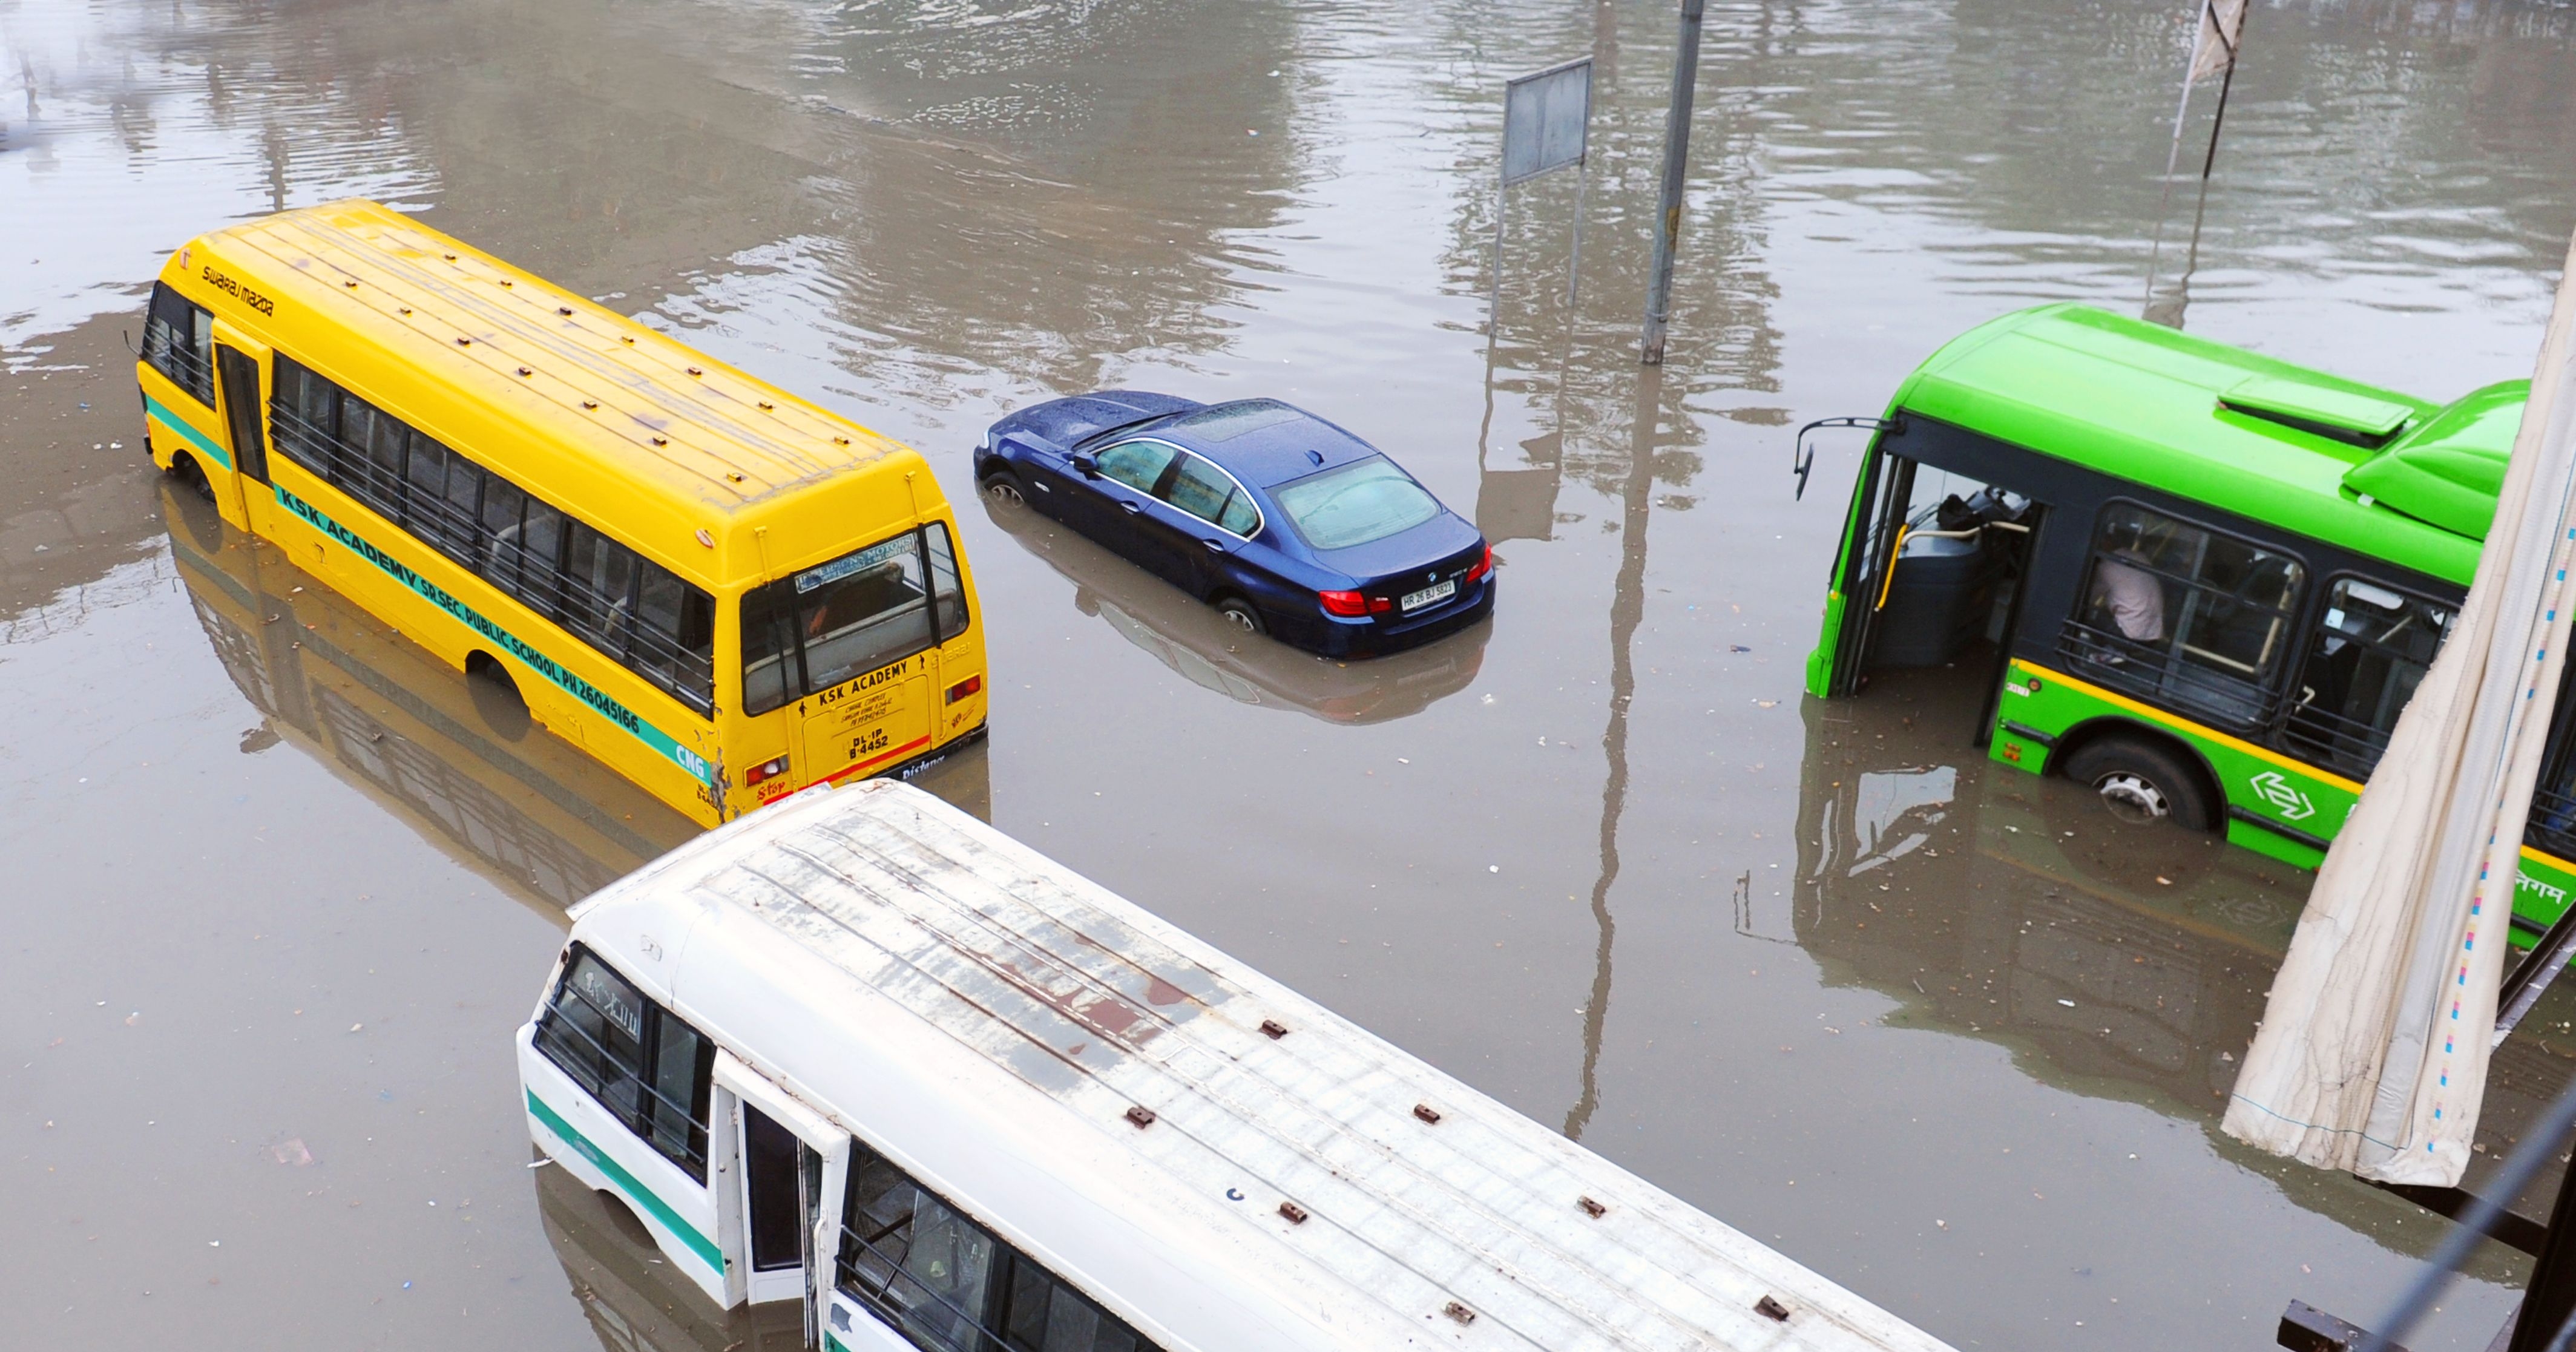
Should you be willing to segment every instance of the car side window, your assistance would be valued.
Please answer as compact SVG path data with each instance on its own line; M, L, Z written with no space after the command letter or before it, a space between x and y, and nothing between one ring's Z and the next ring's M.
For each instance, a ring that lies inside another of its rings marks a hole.
M1149 441L1129 441L1105 449L1096 456L1100 474L1144 493L1151 494L1176 455L1176 449L1164 443Z
M1180 464L1162 498L1177 509L1239 535L1249 535L1258 518L1241 488L1228 474L1199 455L1183 453Z

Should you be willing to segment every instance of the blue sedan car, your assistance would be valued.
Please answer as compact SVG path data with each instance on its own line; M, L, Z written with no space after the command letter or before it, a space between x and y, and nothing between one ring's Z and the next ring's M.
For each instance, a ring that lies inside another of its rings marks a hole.
M1114 550L1210 605L1236 626L1332 656L1371 656L1411 647L1470 625L1492 610L1493 554L1481 534L1370 444L1312 414L1267 398L1210 404L1141 391L1105 391L1036 404L993 423L974 458L977 481L993 498L1024 503Z

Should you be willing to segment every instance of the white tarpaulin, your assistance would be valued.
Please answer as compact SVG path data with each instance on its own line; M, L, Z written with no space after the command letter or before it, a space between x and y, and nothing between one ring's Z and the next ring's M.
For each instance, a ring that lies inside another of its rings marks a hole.
M2568 392L2576 296L2563 273L2527 405L2468 597L2320 870L2223 1121L2227 1133L2280 1155L2386 1182L2456 1185L2468 1160L2484 1088L2524 829L2570 629L2568 573L2576 514L2576 401Z

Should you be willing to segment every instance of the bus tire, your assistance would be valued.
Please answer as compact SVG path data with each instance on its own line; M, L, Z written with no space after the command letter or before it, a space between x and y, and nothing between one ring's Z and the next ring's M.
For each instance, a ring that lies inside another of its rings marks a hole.
M2168 820L2192 830L2209 831L2217 825L2211 793L2201 773L2185 754L2158 740L2113 733L2085 743L2068 758L2065 772L2070 779L2093 790L2113 814L2136 825Z
M1221 617L1232 626L1250 635L1257 636L1267 634L1266 624L1256 608L1244 598L1228 594L1219 596L1214 603L1214 608Z
M506 667L488 652L476 651L468 655L465 666L470 698L487 725L504 740L517 741L526 735L532 724L532 717L524 698Z
M209 478L190 453L182 451L173 455L169 472L171 476L201 499L208 502L214 501L215 495Z

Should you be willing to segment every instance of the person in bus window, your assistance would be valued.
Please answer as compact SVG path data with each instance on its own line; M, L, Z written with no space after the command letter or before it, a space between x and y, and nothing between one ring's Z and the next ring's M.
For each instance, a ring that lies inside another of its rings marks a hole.
M2148 645L2161 644L2165 638L2165 600L2162 582L2150 570L2151 562L2143 552L2136 523L2126 523L2125 540L2098 559L2090 599L2098 614L2106 611L2121 637L2133 643Z

